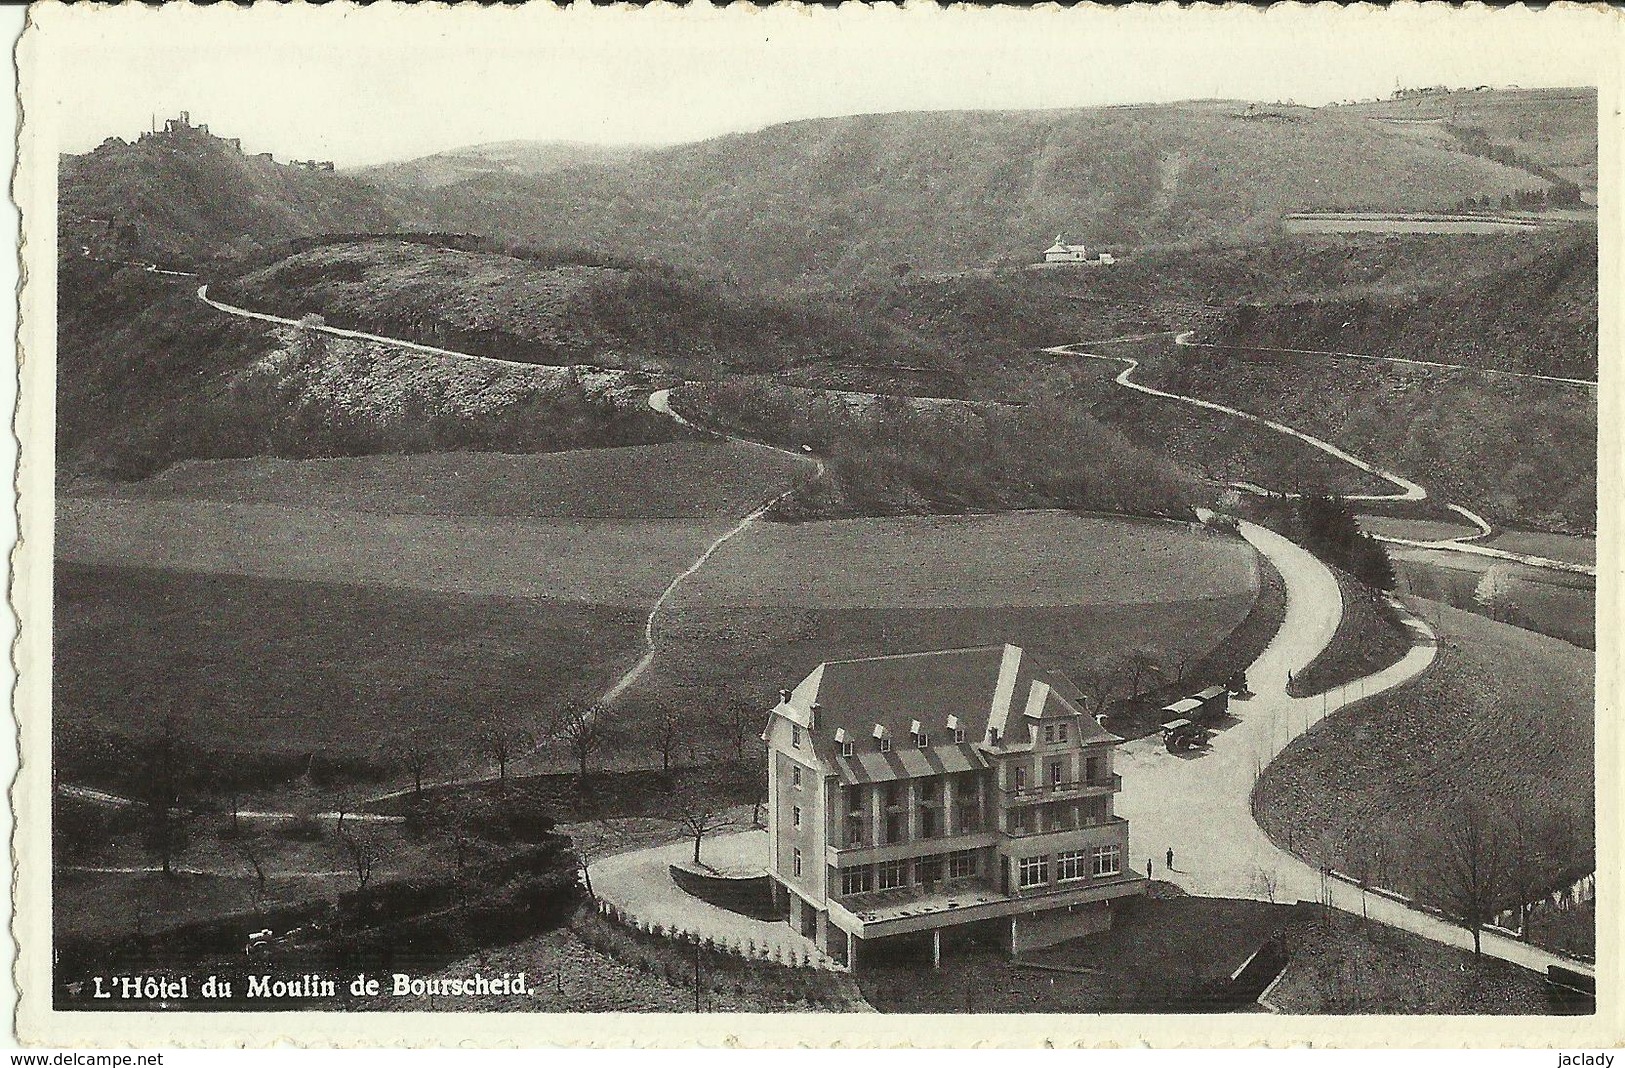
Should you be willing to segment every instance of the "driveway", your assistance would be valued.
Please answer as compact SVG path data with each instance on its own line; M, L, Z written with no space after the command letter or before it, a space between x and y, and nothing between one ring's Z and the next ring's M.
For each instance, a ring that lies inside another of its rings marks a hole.
M752 943L772 956L776 948L786 961L806 957L812 965L834 970L840 967L784 922L759 920L712 905L677 888L670 875L670 864L692 860L693 842L688 839L619 854L591 863L588 870L595 895L649 926L660 925L678 932L688 932L726 946L748 949ZM755 830L707 838L702 845L703 862L719 870L735 872L767 869L769 840L766 831Z
M1333 575L1308 552L1275 533L1245 522L1240 531L1278 569L1286 585L1287 612L1276 637L1246 673L1255 697L1231 703L1235 722L1217 732L1209 749L1193 754L1169 754L1155 734L1128 743L1119 750L1118 767L1124 783L1117 810L1130 821L1130 858L1138 871L1150 861L1157 877L1174 882L1192 894L1280 901L1329 899L1332 905L1458 948L1472 949L1470 933L1440 917L1323 877L1318 870L1276 847L1253 820L1249 798L1260 772L1294 738L1335 710L1413 679L1430 665L1436 652L1434 635L1421 621L1407 619L1418 641L1397 664L1319 696L1295 699L1286 694L1287 672L1298 673L1328 644L1342 616L1341 598ZM1582 965L1515 940L1484 933L1483 952L1540 971L1553 964L1590 971ZM1172 872L1164 864L1169 847L1175 854Z

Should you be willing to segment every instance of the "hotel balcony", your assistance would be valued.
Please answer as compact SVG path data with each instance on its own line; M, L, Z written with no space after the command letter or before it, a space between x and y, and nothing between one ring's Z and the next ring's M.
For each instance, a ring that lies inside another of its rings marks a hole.
M900 842L885 844L866 842L843 847L827 846L825 856L827 865L842 867L915 857L936 855L941 853L989 847L994 844L997 836L987 829L968 833L908 838Z
M1003 893L983 879L950 881L929 887L920 886L834 897L829 900L830 921L841 929L860 938L872 938L942 927L1145 893L1148 882L1143 875L1125 872L1116 875L1067 882L1023 891L1019 896Z
M1088 779L1051 783L1041 783L1014 789L1001 789L1009 804L1036 804L1049 801L1096 796L1120 792L1122 785L1121 775L1111 774Z
M1103 820L1089 821L1080 821L1070 826L1054 824L1047 828L1040 825L1036 825L1022 829L1017 829L1013 826L1004 832L1004 836L1011 839L1020 839L1024 841L1047 836L1077 836L1081 833L1108 828L1127 826L1127 819L1120 816L1112 816Z

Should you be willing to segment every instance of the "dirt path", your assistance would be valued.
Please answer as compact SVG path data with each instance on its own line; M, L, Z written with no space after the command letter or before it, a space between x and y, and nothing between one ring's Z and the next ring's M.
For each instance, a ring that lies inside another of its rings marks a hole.
M794 484L767 500L710 543L694 561L668 584L656 600L647 615L644 628L645 652L641 659L601 696L600 701L610 703L628 688L653 664L656 654L656 628L658 616L666 603L685 582L702 568L723 545L748 529L776 505L795 492L798 486ZM685 427L733 442L782 454L813 466L815 480L823 477L826 471L825 463L814 456L698 426L674 411L670 405L670 388L652 392L648 399L649 407Z

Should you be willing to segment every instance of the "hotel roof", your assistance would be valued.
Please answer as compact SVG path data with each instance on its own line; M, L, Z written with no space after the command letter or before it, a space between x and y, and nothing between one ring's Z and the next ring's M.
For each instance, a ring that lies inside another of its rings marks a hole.
M843 777L856 782L911 777L981 766L972 745L991 744L996 730L999 743L1024 744L1029 740L1029 727L1043 720L1066 717L1075 723L1082 744L1121 741L1084 713L1085 700L1065 674L1039 666L1018 646L1007 644L825 662L808 675L774 711L813 729L818 742L827 741L839 730L853 743L853 757L837 759ZM915 725L926 735L927 747L919 747ZM964 730L963 743L955 742L954 727ZM889 739L889 751L883 750L879 738Z

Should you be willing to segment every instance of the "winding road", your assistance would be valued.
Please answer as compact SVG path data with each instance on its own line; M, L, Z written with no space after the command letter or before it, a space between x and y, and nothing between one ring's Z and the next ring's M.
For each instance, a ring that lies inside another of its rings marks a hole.
M1320 695L1295 699L1286 693L1288 677L1301 672L1329 644L1343 613L1336 579L1320 561L1288 539L1248 522L1240 531L1277 569L1286 584L1286 616L1274 639L1246 672L1254 697L1233 704L1234 723L1218 732L1207 750L1170 755L1155 734L1127 743L1119 751L1118 769L1124 782L1117 809L1131 824L1130 855L1137 871L1150 861L1158 876L1194 894L1284 901L1319 900L1448 945L1472 950L1470 932L1439 916L1331 878L1275 845L1253 819L1249 800L1258 775L1291 740L1333 712L1414 679L1434 662L1437 638L1425 623L1407 615L1406 621L1418 640L1406 656L1387 668ZM1487 931L1481 936L1484 953L1539 971L1552 964L1593 973L1590 966ZM1165 868L1165 850L1175 852L1174 871Z
M1193 893L1279 900L1320 900L1449 945L1471 949L1471 934L1438 916L1333 880L1274 845L1252 819L1249 797L1259 774L1289 741L1332 712L1410 680L1428 668L1436 655L1435 637L1424 622L1406 618L1418 641L1399 663L1321 695L1296 699L1286 693L1288 677L1305 669L1330 642L1342 615L1341 594L1330 570L1290 540L1251 523L1241 523L1241 534L1279 570L1286 587L1286 616L1274 639L1246 672L1254 697L1237 703L1235 722L1218 733L1209 748L1189 754L1167 754L1156 735L1139 739L1121 748L1124 787L1118 809L1132 823L1131 856L1136 866L1162 866L1164 849L1175 850L1175 868L1158 873ZM1123 363L1115 382L1127 389L1244 418L1300 440L1394 486L1393 493L1358 496L1355 500L1418 501L1428 497L1423 486L1286 425L1217 403L1155 389L1132 380L1138 360L1083 351L1084 345L1061 345L1044 351ZM751 511L715 540L661 592L644 620L644 656L603 695L606 702L618 697L654 663L658 615L674 593L721 548L799 487L792 485ZM1550 963L1591 971L1571 960L1492 933L1483 934L1484 952L1541 971ZM671 409L669 390L658 390L647 399L650 407L689 429L789 455L812 466L815 478L826 474L825 464L814 456L698 426ZM446 357L505 364L500 360L327 326L306 326L338 336L397 346ZM198 299L225 313L291 327L303 324L213 301L202 286ZM1438 543L1383 539L1408 544L1535 560L1453 540ZM129 804L127 800L78 786L61 789L104 803ZM1466 541L1488 535L1490 525L1464 509L1455 509L1480 529Z
M1225 414L1291 437L1396 487L1393 492L1378 494L1347 494L1345 500L1375 502L1418 502L1430 498L1425 487L1394 472L1382 469L1324 440L1280 422L1213 401L1153 388L1132 378L1141 363L1135 358L1083 350L1164 336L1166 332L1135 335L1050 347L1042 351L1051 355L1094 359L1124 364L1114 383L1136 392ZM1504 550L1477 543L1495 533L1490 523L1481 516L1457 504L1449 503L1444 505L1477 528L1474 533L1452 538L1429 540L1411 539L1385 535L1373 535L1378 541L1401 546L1459 552L1541 568L1596 576L1596 568L1590 565ZM1196 331L1190 329L1174 335L1175 345L1199 346L1190 340ZM1235 487L1263 495L1274 493L1246 483L1237 483ZM1274 494L1290 498L1297 495L1289 492ZM1432 366L1424 361L1402 361Z

